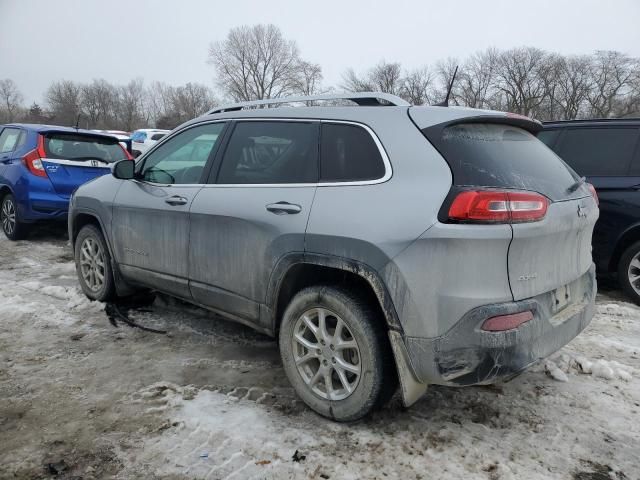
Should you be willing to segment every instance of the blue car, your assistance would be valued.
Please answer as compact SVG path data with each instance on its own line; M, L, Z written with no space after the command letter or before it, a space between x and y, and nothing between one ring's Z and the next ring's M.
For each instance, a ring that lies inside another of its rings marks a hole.
M77 187L88 181L110 172L110 165L120 160L132 158L125 148L113 137L86 130L58 126L23 124L0 125L0 222L7 239L16 240L24 238L28 233L30 225L37 221L46 220L66 221L70 197Z

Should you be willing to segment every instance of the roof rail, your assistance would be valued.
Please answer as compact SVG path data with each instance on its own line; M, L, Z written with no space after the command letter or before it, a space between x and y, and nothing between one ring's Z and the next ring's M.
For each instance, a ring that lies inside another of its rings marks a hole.
M410 106L412 105L399 97L391 94L379 92L344 92L346 93L327 94L308 96L297 96L276 98L243 102L219 107L207 112L208 115L213 114L241 110L244 108L257 107L265 105L304 102L327 100L350 100L360 106L384 106L388 105L397 106Z
M572 123L577 123L584 122L582 123L595 122L636 122L640 121L640 117L630 117L608 118L599 118L586 118L563 120L549 120L541 122L544 124L549 124Z

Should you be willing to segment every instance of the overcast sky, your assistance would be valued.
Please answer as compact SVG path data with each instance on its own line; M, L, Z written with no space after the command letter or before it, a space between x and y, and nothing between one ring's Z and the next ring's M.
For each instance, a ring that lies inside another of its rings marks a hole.
M242 24L273 23L279 26L287 38L296 40L304 59L321 64L326 86L340 84L342 73L349 67L361 71L383 59L400 62L407 67L418 67L450 56L462 58L475 51L491 46L503 49L526 45L566 54L590 53L598 49L612 49L640 57L640 0L540 0L533 2L510 0L406 1L402 0L374 1L324 0L313 2L303 0L217 1L195 0L0 0L0 78L11 78L17 83L27 102L41 101L46 88L53 80L68 79L85 82L100 77L114 83L124 83L137 76L149 81L160 80L175 85L192 81L213 86L214 71L206 62L209 43L224 38L229 29Z

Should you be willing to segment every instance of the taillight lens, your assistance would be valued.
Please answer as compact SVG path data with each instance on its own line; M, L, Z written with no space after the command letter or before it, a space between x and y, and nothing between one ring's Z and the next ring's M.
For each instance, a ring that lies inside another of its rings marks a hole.
M41 134L38 137L38 144L37 148L25 154L22 159L23 163L29 171L31 173L36 176L42 177L46 177L47 175L42 162L42 158L45 158L46 156L44 149L44 138Z
M449 220L479 223L517 223L539 221L546 215L548 204L548 199L540 194L532 192L523 192L492 190L473 190L460 192L453 201L449 209Z
M530 311L526 311L513 314L503 315L489 318L482 325L481 329L485 331L496 332L509 330L517 328L521 325L533 319L533 313Z
M597 205L599 206L599 199L595 188L592 184L588 183L586 183L586 184L592 195Z

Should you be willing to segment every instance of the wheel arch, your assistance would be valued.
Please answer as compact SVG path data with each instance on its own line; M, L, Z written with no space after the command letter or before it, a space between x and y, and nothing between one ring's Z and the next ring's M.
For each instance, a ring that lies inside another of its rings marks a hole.
M304 288L319 283L346 283L351 288L356 290L370 300L385 320L387 328L402 333L402 328L393 302L379 274L371 267L363 263L340 257L316 254L300 254L290 255L280 260L271 276L267 293L266 303L271 313L270 325L272 330L276 336L283 313L291 298L298 292Z
M615 245L613 253L609 262L609 272L616 272L620 260L626 249L635 242L640 241L640 223L627 228L620 236Z

